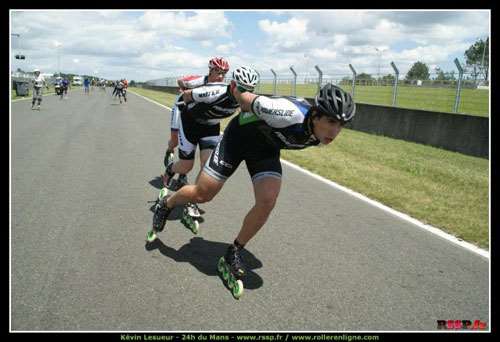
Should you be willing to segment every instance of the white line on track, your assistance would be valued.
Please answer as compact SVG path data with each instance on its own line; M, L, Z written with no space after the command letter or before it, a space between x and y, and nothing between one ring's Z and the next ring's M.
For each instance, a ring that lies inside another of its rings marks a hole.
M489 259L490 253L489 251L482 249L468 242L462 240L437 228L419 221L419 220L413 218L406 214L402 213L352 190L311 172L297 165L283 159L280 160L282 162L292 168L323 182L332 187L346 193L370 204L395 216L415 225L420 228L447 240L485 258ZM169 110L172 109L155 101L138 94L132 91L129 91L142 98L148 101L156 104Z

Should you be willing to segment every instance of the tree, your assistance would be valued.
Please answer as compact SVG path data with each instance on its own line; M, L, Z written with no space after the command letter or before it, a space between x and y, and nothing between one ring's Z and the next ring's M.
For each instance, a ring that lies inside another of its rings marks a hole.
M357 81L358 80L374 80L374 79L371 74L362 73L356 76Z
M406 80L429 80L430 75L428 66L424 63L423 63L419 61L413 64L413 65L408 72L406 76Z
M130 86L133 87L137 86L136 85L136 82L133 80L130 81Z
M447 72L442 71L444 70L438 70L438 73L436 78L434 80L441 81L455 80L455 71Z
M387 75L382 77L382 80L384 84L390 84L394 83L395 77L395 76L391 74L387 74Z
M480 39L477 41L466 50L464 54L466 58L466 66L472 68L474 71L475 77L480 70L484 75L485 80L487 80L489 67L489 37L485 40Z

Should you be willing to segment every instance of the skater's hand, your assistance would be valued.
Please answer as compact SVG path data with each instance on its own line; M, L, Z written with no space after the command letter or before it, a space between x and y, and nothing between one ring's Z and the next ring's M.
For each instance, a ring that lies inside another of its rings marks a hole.
M182 98L185 104L187 104L193 101L192 92L192 90L190 89L182 92Z

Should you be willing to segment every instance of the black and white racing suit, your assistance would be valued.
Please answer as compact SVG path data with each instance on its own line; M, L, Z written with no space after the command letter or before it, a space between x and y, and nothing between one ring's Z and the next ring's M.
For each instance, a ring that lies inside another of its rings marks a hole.
M118 82L115 88L116 89L116 93L119 98L123 96L124 98L125 96L123 90L124 90L124 86L123 82Z
M193 102L191 102L181 109L179 127L179 158L185 160L193 160L195 156L196 145L200 145L200 151L206 149L214 149L220 139L220 121L224 118L231 116L237 111L239 105L230 92L229 85L222 83L208 83L207 85L192 89L192 94Z
M310 121L311 105L305 100L300 98L279 96L273 97L257 96L251 104L251 112L241 112L237 117L233 118L225 130L223 136L205 165L203 171L219 181L225 181L233 174L243 160L246 162L247 167L253 182L262 177L272 177L281 178L282 172L280 160L280 149L302 149L319 144L319 140L313 135Z
M179 131L180 113L177 103L182 100L182 93L175 98L174 106L172 106L171 117L170 127L171 131ZM197 78L183 79L183 83L184 89L191 89L205 85L208 83L208 76L201 76Z

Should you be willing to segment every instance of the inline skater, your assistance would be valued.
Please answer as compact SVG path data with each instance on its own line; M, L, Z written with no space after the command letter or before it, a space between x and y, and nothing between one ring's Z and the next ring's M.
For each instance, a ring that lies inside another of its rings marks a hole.
M35 104L37 101L38 103L36 110L40 110L42 99L42 89L44 86L48 89L50 88L49 87L44 77L40 74L40 70L36 68L35 70L34 68L34 76L31 80L33 93L32 103L31 110L35 109Z
M176 98L172 106L171 117L171 123L170 128L171 130L170 137L164 159L164 165L167 167L169 159L174 160L174 150L178 145L179 121L180 111L177 105L178 102L182 102L182 92L186 90L195 88L200 86L205 85L209 82L218 82L222 80L217 73L210 74L210 67L209 69L209 75L204 76L196 75L189 75L181 77L176 81L179 87L180 93ZM167 185L172 189L176 190L184 185L188 183L187 175L179 173L178 179L175 181L172 177ZM199 208L195 205L188 205L188 208L190 215L195 217L199 216ZM176 184L172 185L174 180ZM163 174L161 178L165 178Z
M63 97L63 92L62 77L58 76L55 81L54 86L55 91L56 95L56 96L60 96L60 99L64 98Z
M252 180L256 202L244 219L238 235L223 257L219 260L218 269L228 284L235 298L239 298L243 290L243 283L241 279L245 273L245 267L240 255L241 251L265 223L273 209L280 191L282 170L280 160L280 149L302 149L320 144L330 144L341 131L342 127L355 116L355 104L350 95L338 87L329 83L321 88L312 105L300 98L281 96L266 97L253 94L246 89L247 78L233 77L230 87L232 93L240 105L242 112L229 123L224 132L223 137L205 165L196 185L187 185L169 197L165 196L157 205L153 219L153 231L160 231L164 228L168 215L173 208L189 201L199 203L210 201L222 188L226 180L235 172L241 161L245 161Z
M172 188L171 181L175 173L179 173L176 189L188 183L186 174L191 171L194 165L196 146L199 145L200 153L200 165L203 166L217 142L220 134L220 123L221 119L212 119L220 114L213 115L207 112L204 119L198 114L192 115L197 112L204 111L210 112L210 107L205 103L201 102L197 105L193 103L180 111L176 103L182 102L181 99L184 93L188 94L190 90L211 83L221 83L224 79L225 75L229 69L229 64L223 57L214 57L208 62L209 74L203 77L190 76L181 78L177 81L182 93L177 97L176 102L173 107L171 119L171 136L164 161L166 169L165 174L162 175L164 186L168 188ZM186 208L189 216L197 218L201 216L198 206L192 203L188 203ZM229 116L233 114L237 106L235 102L226 102L231 108L214 108L213 111L227 111ZM179 126L181 137L181 145L179 148L179 160L174 164L173 155L173 149L177 146L178 142ZM226 101L222 97L219 101ZM228 86L222 83L222 87ZM218 101L216 96L214 99Z
M120 81L118 81L118 80L114 82L114 87L112 95L112 98L114 95L115 99L118 95L118 85Z
M88 78L85 78L84 81L84 90L85 94L89 95L89 90L90 82Z
M127 102L126 94L128 86L128 82L125 78L123 79L122 80L123 86L122 91L122 95L124 99L125 102Z
M68 97L68 88L70 87L70 83L68 79L68 78L65 77L62 81L62 88L64 95L64 99L67 99ZM63 98L63 94L61 94L61 98Z
M177 83L179 87L180 93L175 99L171 109L170 136L164 158L164 165L166 168L170 160L174 161L174 153L175 149L178 145L179 117L179 110L176 103L182 100L182 91L206 84L207 77L196 75L189 75L178 79ZM178 179L174 180L172 176L168 185L173 189L177 189L188 183L187 176L186 174L179 174ZM174 186L172 185L173 180L178 185ZM195 82L193 87L193 81Z
M118 81L117 82L116 89L116 93L115 97L118 96L120 104L122 104L122 96L124 96L123 92L124 86L124 84L122 80Z

